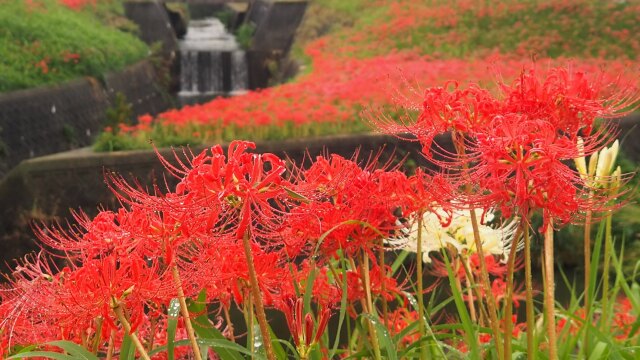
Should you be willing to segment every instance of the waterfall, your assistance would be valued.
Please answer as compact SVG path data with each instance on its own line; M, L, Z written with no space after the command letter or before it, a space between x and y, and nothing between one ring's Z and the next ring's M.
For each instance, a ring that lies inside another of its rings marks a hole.
M248 67L247 62L246 55L245 51L240 50L232 51L231 60L231 89L232 94L240 94L245 92L248 88Z
M178 94L181 105L205 102L217 96L232 95L244 93L248 87L248 72L245 52L240 49L234 37L226 31L223 24L217 19L194 20L190 22L185 38L179 42L180 56L180 90Z

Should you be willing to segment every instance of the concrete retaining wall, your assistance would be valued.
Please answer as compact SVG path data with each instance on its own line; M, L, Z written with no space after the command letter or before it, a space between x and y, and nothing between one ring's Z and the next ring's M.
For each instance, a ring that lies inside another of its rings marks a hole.
M165 178L170 187L178 182L166 172L153 151L132 151L108 153L95 153L88 149L80 149L24 161L0 182L0 198L3 202L0 206L0 262L22 255L35 248L31 226L33 222L44 221L48 223L59 221L63 223L71 217L70 209L82 209L90 215L96 215L99 206L106 209L115 209L120 206L105 183L105 172L120 174L132 183L134 179L144 186L152 188L155 183L165 191ZM352 156L355 150L360 148L360 158L364 161L374 152L384 149L380 160L384 162L392 156L403 156L410 153L412 159L423 165L418 144L398 141L395 137L377 135L359 135L355 136L341 136L262 143L257 145L257 151L275 153L281 156L288 156L299 164L307 154L313 157L325 153L337 153L348 158ZM161 154L168 159L175 159L171 149L161 149ZM198 153L205 147L193 148L194 153Z
M104 127L106 118L105 113L108 108L113 106L117 93L122 93L131 104L133 117L147 113L155 114L170 107L171 103L164 93L157 81L158 77L152 65L146 60L118 72L107 74L104 79L86 78L75 80L64 84L17 91L0 94L0 145L3 150L0 156L0 178L23 160L80 147L90 145L98 132Z

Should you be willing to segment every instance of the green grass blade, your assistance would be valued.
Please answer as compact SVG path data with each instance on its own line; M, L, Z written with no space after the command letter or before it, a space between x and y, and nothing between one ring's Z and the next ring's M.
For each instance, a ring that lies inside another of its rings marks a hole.
M376 334L379 342L381 346L382 351L386 352L386 358L390 360L398 360L396 347L386 327L375 317L370 314L361 314L360 316L365 318L373 324L376 330Z
M178 318L180 315L180 305L178 299L172 299L169 306L167 313L168 313L167 328L167 360L174 360L175 356L174 354L175 346L175 338L178 320Z
M62 341L53 341L46 344L48 345L55 346L60 348L67 352L68 354L73 356L77 359L92 360L98 360L98 357L80 345L70 341L66 341L60 340Z
M247 349L242 346L231 341L226 339L198 339L198 344L206 345L214 349L216 353L220 354L219 350L225 350L231 353L235 353L248 355L253 359L261 360L266 358L263 355L257 354ZM240 359L244 359L242 356Z
M130 335L126 334L121 345L120 351L120 355L119 359L122 360L135 360L135 346Z
M607 344L606 344L602 342L598 342L593 349L588 359L589 360L598 360L608 358L604 356L607 351Z
M192 319L192 325L198 338L198 342L209 340L223 340L228 341L217 328L216 328L211 324L207 315L206 306L206 294L205 290L202 290L195 301L192 301L188 306L190 313L202 314ZM213 348L214 350L222 360L242 360L243 358L238 351L233 351L232 348L227 346L228 347ZM245 349L244 348L238 345L240 348Z
M33 352L20 353L6 358L7 360L12 359L34 358L35 357L46 358L60 360L75 360L80 359L66 354L65 354L46 351L31 351Z
M447 254L443 252L443 258L445 262L451 289L453 294L454 301L464 329L466 341L467 341L470 351L470 358L475 359L480 357L478 349L477 337L467 309L463 299L462 295L455 285L455 275L453 271Z
M341 295L340 310L339 317L338 326L335 332L335 337L333 346L329 354L329 358L331 359L335 356L339 343L341 330L343 325L346 314L347 302L347 282L342 280L341 289ZM342 274L342 279L347 279L346 268L343 266L341 266ZM344 265L345 261L343 253L341 251L340 256L340 260Z

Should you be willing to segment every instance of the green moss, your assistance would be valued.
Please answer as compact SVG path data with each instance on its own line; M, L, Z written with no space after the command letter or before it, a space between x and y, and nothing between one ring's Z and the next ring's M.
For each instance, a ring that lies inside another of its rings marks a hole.
M25 0L0 0L0 92L58 83L82 76L91 76L98 77L107 72L116 70L133 63L148 55L148 47L134 36L111 26L105 25L103 21L115 22L116 16L108 17L100 14L115 14L105 6L81 11L75 11L60 5L54 0L33 1L30 6ZM122 28L131 27L124 21L118 21ZM113 7L113 2L107 2Z

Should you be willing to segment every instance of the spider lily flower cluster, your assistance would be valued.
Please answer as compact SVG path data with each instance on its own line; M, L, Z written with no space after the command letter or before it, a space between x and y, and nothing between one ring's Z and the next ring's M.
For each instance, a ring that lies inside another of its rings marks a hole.
M123 205L118 211L102 211L93 219L77 213L78 226L68 232L57 227L38 231L45 253L21 261L0 293L0 353L4 356L25 346L63 339L77 343L99 356L112 358L124 340L133 342L141 358L148 358L177 339L188 339L193 347L179 346L176 355L202 357L196 338L203 329L222 329L229 340L247 342L254 349L256 336L243 337L234 331L231 309L242 309L248 330L260 333L267 359L277 358L266 309L284 313L294 342L287 355L305 358L336 355L333 344L340 331L330 335L325 332L332 314L349 314L360 326L350 328L349 335L363 340L350 342L340 353L383 357L379 339L390 336L384 327L391 325L391 334L403 334L394 351L425 351L430 345L411 346L411 341L446 343L447 351L478 351L477 343L491 343L498 358L510 356L511 336L534 334L533 318L513 327L512 305L526 298L528 307L533 306L530 282L525 292L513 285L513 270L519 266L530 272L529 220L537 213L543 217L542 232L576 219L587 209L594 212L614 206L607 201L618 195L614 190L601 191L584 167L570 168L565 161L589 156L603 158L601 165L594 163L594 174L610 173L616 147L604 148L614 131L608 126L593 131L595 118L617 117L636 103L633 91L609 92L608 84L564 68L553 68L542 76L533 70L523 72L513 84L500 84L501 97L476 86L426 89L417 119L407 118L400 124L383 117L372 119L383 132L412 132L423 146L424 154L443 168L441 172L408 175L389 165L376 166L376 159L363 164L337 155L316 158L305 166L295 167L273 154L256 154L253 142L233 141L226 150L218 145L200 153L159 160L180 182L171 192L150 194L114 176L108 180ZM428 335L424 324L440 317L427 311L422 296L442 282L423 287L423 258L431 273L449 278L475 321L491 328L491 334L465 328L467 343ZM403 247L417 253L416 273L401 277L388 264L385 250ZM434 144L435 135L451 131L456 151L446 151ZM168 326L177 316L169 314L178 303L181 314L177 332ZM207 310L218 313L219 323L206 320ZM555 339L550 333L547 341L551 358ZM516 260L517 251L525 249L525 261ZM56 257L66 265L54 267ZM416 308L406 308L416 298Z
M447 217L438 209L423 213L422 222L422 229L418 229L418 222L414 219L409 228L402 229L402 237L386 239L385 243L392 249L400 249L415 253L417 249L417 235L420 230L424 236L422 247L423 261L427 263L431 262L430 254L439 253L441 249L451 248L458 253L465 253L470 255L476 253L472 223L468 212L457 210L453 211L447 224L442 224L442 219ZM501 258L506 261L506 256L513 243L518 246L519 242L515 238L518 223L517 219L503 226L493 227L482 223L478 227L481 237L484 252ZM484 217L485 222L491 222L494 218L493 212L487 212Z

